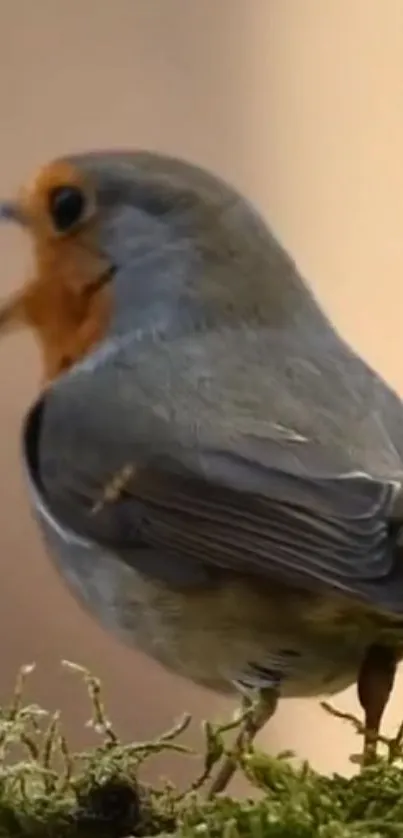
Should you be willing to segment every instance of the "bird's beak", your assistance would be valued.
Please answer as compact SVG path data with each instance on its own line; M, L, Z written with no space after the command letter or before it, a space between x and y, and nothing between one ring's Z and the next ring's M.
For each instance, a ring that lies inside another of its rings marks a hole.
M11 201L6 201L0 202L0 222L9 222L16 223L22 226L27 226L27 220L22 209L21 205L16 201L9 200Z

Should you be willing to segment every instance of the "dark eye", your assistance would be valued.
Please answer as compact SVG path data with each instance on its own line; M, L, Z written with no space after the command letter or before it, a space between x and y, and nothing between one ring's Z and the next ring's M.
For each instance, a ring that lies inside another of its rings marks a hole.
M77 225L82 220L86 207L86 199L80 187L69 185L57 187L51 191L49 198L49 209L54 226L57 232L64 233L69 231Z

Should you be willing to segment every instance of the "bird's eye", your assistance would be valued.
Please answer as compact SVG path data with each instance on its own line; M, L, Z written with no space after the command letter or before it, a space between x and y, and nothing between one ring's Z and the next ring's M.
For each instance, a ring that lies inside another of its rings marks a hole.
M57 232L62 233L66 233L73 229L82 219L85 213L86 205L86 200L82 190L77 186L67 185L58 187L52 190L49 197L49 209L53 224Z

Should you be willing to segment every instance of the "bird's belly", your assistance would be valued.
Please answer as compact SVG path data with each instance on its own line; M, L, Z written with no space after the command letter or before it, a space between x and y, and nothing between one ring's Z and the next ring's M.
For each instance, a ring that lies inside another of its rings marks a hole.
M142 574L113 554L85 542L73 546L45 527L46 539L52 555L63 577L75 594L102 624L126 642L135 646L177 674L218 692L229 693L234 690L233 681L238 681L256 665L261 679L268 684L276 671L281 677L281 693L286 696L307 696L337 692L356 680L360 663L367 645L373 638L358 625L356 631L347 631L341 616L340 603L332 604L320 598L272 585L251 585L250 580L239 580L235 583L231 575L223 578L216 587L176 592Z

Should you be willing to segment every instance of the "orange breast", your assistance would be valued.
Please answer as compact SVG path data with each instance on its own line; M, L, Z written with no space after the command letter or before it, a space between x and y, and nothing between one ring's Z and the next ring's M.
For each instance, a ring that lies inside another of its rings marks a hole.
M37 287L32 287L26 299L26 322L33 328L40 345L43 358L45 380L51 380L84 356L94 345L100 341L106 332L109 320L110 302L107 287L101 289L90 299L76 298L63 288L48 290L39 283Z
M105 260L86 242L81 239L77 240L37 243L36 250L37 277L26 285L22 296L24 322L34 330L42 351L45 379L50 380L84 356L105 334L109 324L111 309L110 285L101 283L109 268Z

